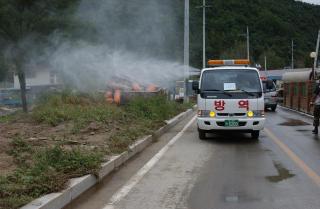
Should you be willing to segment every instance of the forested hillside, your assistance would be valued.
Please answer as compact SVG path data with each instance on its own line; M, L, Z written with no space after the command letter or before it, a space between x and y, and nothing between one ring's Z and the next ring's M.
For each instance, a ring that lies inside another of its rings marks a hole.
M0 4L0 42L2 47L0 51L0 81L4 76L8 66L13 66L12 62L22 61L27 65L31 58L44 54L48 55L42 60L49 60L54 49L51 45L67 39L71 43L75 43L79 40L85 40L88 45L97 44L108 44L108 50L115 48L133 52L137 54L145 54L154 58L183 62L183 32L184 0L133 0L129 2L124 0L106 2L99 0L92 1L76 0L57 0L49 2L42 0L33 1L3 0ZM291 41L294 40L294 53L295 67L311 67L310 52L315 50L317 33L320 28L320 6L313 5L292 0L207 0L207 28L207 59L216 58L246 58L246 29L248 25L250 32L250 41L251 61L263 65L264 56L267 56L269 69L282 68L291 64ZM194 67L200 68L202 64L202 8L201 10L202 0L190 0L190 64ZM50 5L54 5L44 17L37 15L37 11ZM17 49L23 55L24 59L17 59ZM8 52L13 52L14 59L7 59L5 64L3 57L12 58ZM77 8L81 2L89 8ZM95 13L95 6L104 5ZM44 49L53 49L48 53L43 53ZM82 2L89 2L87 5Z
M268 65L270 69L281 68L285 66L290 66L291 60L291 40L294 39L294 54L296 67L310 67L310 60L309 56L310 52L315 50L317 33L320 28L320 6L318 6L289 0L207 0L207 4L211 6L207 10L207 58L246 58L246 38L244 35L246 32L246 26L249 26L251 46L251 60L257 63L263 64L265 54L268 60ZM196 7L203 4L201 0L191 0L191 15L190 19L191 23L191 63L200 68L202 61L202 10Z

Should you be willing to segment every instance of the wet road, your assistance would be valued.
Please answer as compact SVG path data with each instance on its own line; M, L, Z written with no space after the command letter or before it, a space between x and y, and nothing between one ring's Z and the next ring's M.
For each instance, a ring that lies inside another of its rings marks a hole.
M311 134L312 126L312 120L308 117L278 108L276 112L267 112L267 124L258 141L252 140L249 134L240 134L228 133L216 135L210 135L209 139L204 141L199 140L196 129L196 123L189 118L171 130L145 151L77 200L66 208L119 209L134 209L138 208L149 209L249 209L320 209L320 138ZM165 146L173 137L176 142L171 146ZM159 152L163 147L168 149Z

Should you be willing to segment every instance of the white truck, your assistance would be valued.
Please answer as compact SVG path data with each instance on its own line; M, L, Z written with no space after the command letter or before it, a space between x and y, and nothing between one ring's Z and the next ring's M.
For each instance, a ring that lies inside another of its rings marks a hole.
M217 67L207 68L203 69L200 76L200 81L193 81L193 89L197 94L198 114L197 121L199 137L201 139L206 139L206 133L222 130L235 131L251 133L251 137L258 140L260 132L264 127L265 122L264 107L264 97L262 83L260 77L259 72L256 68L248 67L250 61L246 60L211 60L207 63Z

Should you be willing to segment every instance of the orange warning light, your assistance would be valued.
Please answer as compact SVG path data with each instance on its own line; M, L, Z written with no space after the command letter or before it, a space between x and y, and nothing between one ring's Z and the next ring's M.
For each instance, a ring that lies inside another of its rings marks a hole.
M228 65L226 66L239 65L249 65L250 63L250 61L246 59L238 59L234 60L210 60L208 61L208 65L215 66Z

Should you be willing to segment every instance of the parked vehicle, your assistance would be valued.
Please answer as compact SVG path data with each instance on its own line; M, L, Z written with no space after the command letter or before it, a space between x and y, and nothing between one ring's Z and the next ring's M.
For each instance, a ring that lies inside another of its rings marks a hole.
M271 80L262 80L264 96L264 100L265 108L266 109L270 108L272 111L275 111L277 107L278 102L277 91L275 83Z
M251 133L252 139L257 139L261 130L264 128L265 119L264 114L264 98L262 84L260 77L259 72L256 68L248 67L250 61L246 60L210 60L208 65L219 65L219 67L207 68L202 70L200 77L200 81L193 82L193 89L197 92L198 114L197 121L199 137L201 139L206 139L206 133L222 130L231 130Z

